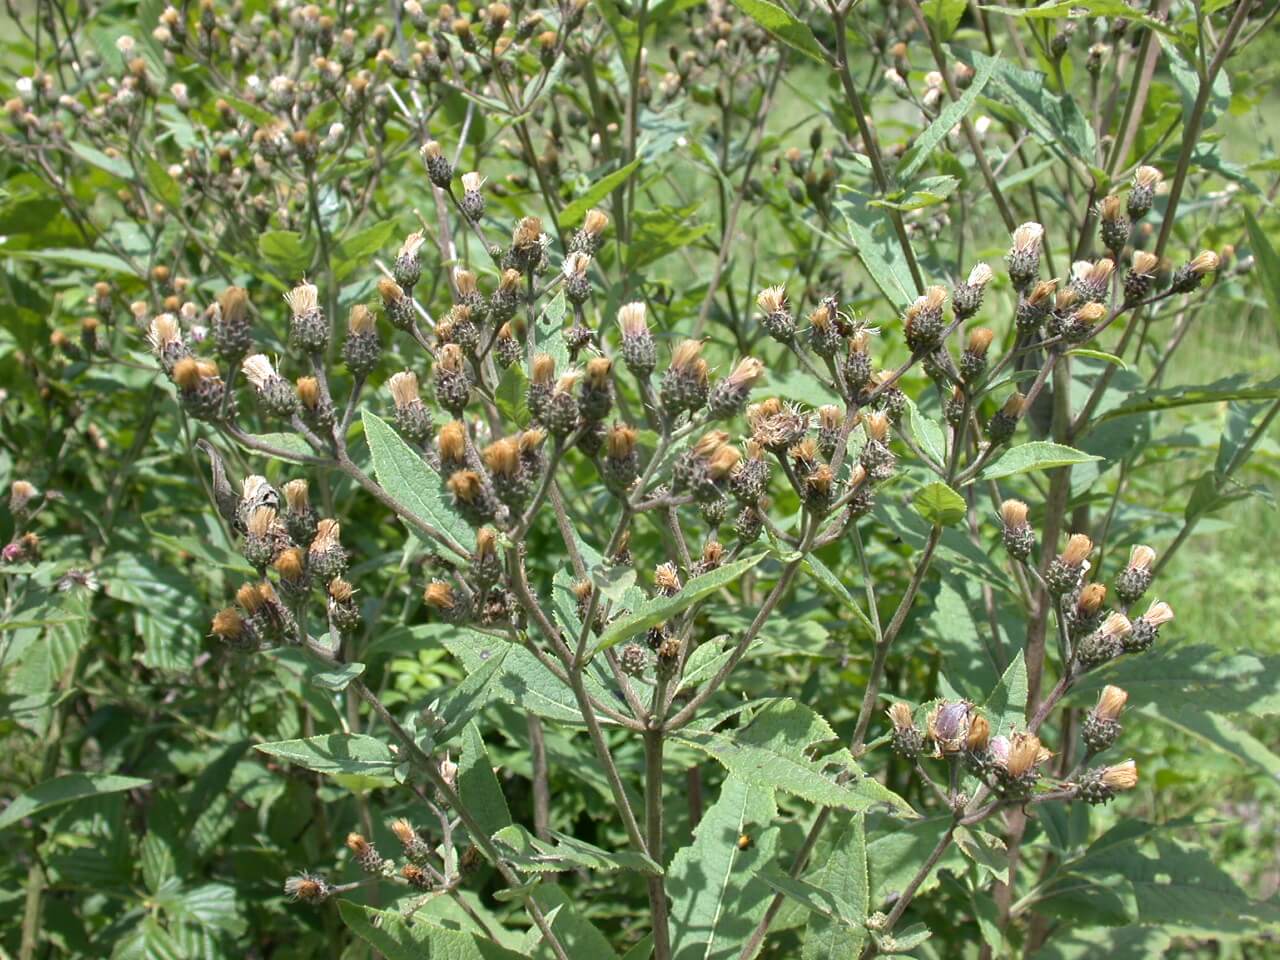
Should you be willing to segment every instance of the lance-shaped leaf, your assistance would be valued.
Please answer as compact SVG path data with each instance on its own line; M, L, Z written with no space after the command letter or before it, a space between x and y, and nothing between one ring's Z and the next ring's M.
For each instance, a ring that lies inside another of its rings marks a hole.
M387 492L413 514L442 532L447 538L444 545L464 559L475 546L475 533L445 499L440 478L399 436L387 423L367 409L361 415L376 477Z
M308 769L327 774L360 774L368 776L390 776L396 764L389 747L380 740L362 735L332 734L308 738L258 744L254 748L262 753Z
M481 938L464 931L444 928L421 919L409 923L397 910L384 911L343 900L338 903L340 916L348 927L387 960L425 960L430 957L446 960L518 960L525 955L504 948L490 940Z
M688 727L672 735L674 739L712 755L734 775L748 783L774 788L822 805L857 811L880 807L902 816L916 816L908 803L860 770L845 746L820 750L838 742L828 722L809 708L787 697L759 704L739 727L726 730L711 730Z
M716 590L733 583L747 570L755 566L766 554L760 553L730 563L688 581L676 595L671 597L654 597L639 604L628 613L609 624L595 646L596 652L609 648L675 616Z
M571 871L580 868L603 871L631 870L652 875L660 875L663 871L650 857L631 851L608 851L563 833L550 831L555 843L541 840L518 823L503 828L492 836L508 862L523 872L538 873Z
M0 814L0 831L27 817L33 816L45 810L80 799L150 786L150 780L131 777L102 774L73 773L60 776L45 781L15 798Z

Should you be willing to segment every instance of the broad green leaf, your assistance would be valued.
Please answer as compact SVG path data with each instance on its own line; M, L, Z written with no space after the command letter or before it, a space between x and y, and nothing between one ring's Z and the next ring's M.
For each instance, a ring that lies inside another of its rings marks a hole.
M499 845L505 859L522 872L539 873L572 871L580 868L599 871L631 870L652 875L660 875L663 871L650 857L628 850L608 851L563 833L551 831L553 842L543 841L518 824L512 824L493 834L493 841Z
M1008 877L1008 857L1004 840L976 829L958 827L954 835L954 841L959 849L971 860L984 870L993 881L1002 882Z
M1089 454L1068 446L1048 441L1032 441L1009 448L1006 452L984 468L979 476L978 480L993 480L1038 470L1046 470L1064 466L1101 460L1099 456Z
M963 497L941 481L935 481L920 489L914 496L912 502L915 509L925 520L936 526L951 526L963 520L967 511L967 504Z
M825 65L826 60L822 49L809 26L769 0L731 0L735 5L767 32L783 43L819 63Z
M976 71L969 86L957 101L951 102L916 140L898 166L897 176L900 181L908 181L927 161L932 152L967 114L990 79L999 63L998 58L992 58ZM963 13L964 2L959 6Z
M469 673L463 681L452 688L441 698L434 711L445 724L432 735L436 743L445 744L459 733L467 723L497 695L496 687L506 658L513 648L509 646L501 650L480 668Z
M477 722L469 722L464 730L458 774L458 790L463 802L468 810L489 836L495 834L512 825L512 818L500 785L494 771Z
M529 651L507 640L458 627L444 634L440 641L462 664L468 672L479 670L493 657L506 650L502 671L495 680L494 693L498 699L549 720L575 724L583 722L573 692ZM584 677L588 691L607 702L612 695L602 690L589 674ZM600 717L602 723L612 723L606 717Z
M642 161L638 158L630 163L601 178L564 208L559 214L558 222L563 230L577 224L591 208L597 205L619 187L623 185L639 167Z
M302 739L256 744L255 749L269 756L324 774L360 774L372 776L386 776L392 773L396 762L388 746L380 740L369 736L349 734L331 734Z
M891 209L902 212L909 212L940 204L953 193L960 183L959 177L947 175L927 178L910 185L907 189L896 191L883 198L872 199L867 202L868 207Z
M1246 374L1236 374L1208 384L1144 391L1134 394L1118 406L1104 414L1099 420L1145 412L1164 410L1184 406L1231 401L1248 401L1267 400L1280 398L1280 377L1252 384Z
M276 230L265 232L258 237L258 250L260 255L278 272L291 279L299 278L310 268L315 252L313 243L303 238L298 232Z
M424 919L408 922L395 910L383 911L341 899L338 903L340 916L349 928L387 960L522 960L524 955L504 948L490 940L479 938L462 931L437 926Z
M888 217L881 212L869 207L869 197L851 198L855 195L842 186L846 196L834 202L833 206L843 217L849 236L850 245L878 288L895 309L904 309L914 298L915 285Z
M914 401L908 397L907 402L909 415L908 420L911 431L917 443L925 454L929 456L934 463L941 467L946 464L946 446L943 430L938 424L922 415Z
M1008 735L1011 731L1025 726L1028 691L1028 679L1023 652L1019 651L1014 657L984 706L991 729L992 735Z
M363 410L362 418L376 476L379 482L390 495L417 517L429 523L447 537L443 544L464 560L475 547L475 531L445 502L440 478L399 436L387 423L369 410Z
M164 165L152 156L147 156L144 161L144 177L147 189L169 209L176 209L182 204L182 188L170 174Z
M49 779L19 795L0 814L0 831L22 820L63 804L90 797L142 788L150 786L151 780L106 774L71 773Z
M69 146L70 150L86 162L116 177L127 180L131 179L133 174L132 169L126 160L119 156L112 156L78 141L70 141Z
M712 230L712 223L697 223L700 204L695 203L683 208L664 205L655 208L637 210L631 239L627 246L625 258L628 268L638 270L657 262L664 257L681 249L691 246Z
M46 264L62 264L75 267L84 267L109 275L137 276L132 267L122 259L114 254L74 248L54 248L39 250L19 250L0 247L0 255L25 260L31 260Z
M358 662L353 662L344 665L337 669L323 672L312 675L310 679L315 686L334 692L344 690L355 679L363 674L365 670L365 664Z
M675 853L667 872L666 888L672 903L672 951L674 960L729 960L736 957L764 911L773 891L755 875L773 861L777 843L777 827L770 827L777 814L773 791L731 775L725 780L715 803L707 810L695 830L693 842ZM750 839L746 845L739 842L743 836Z
M1127 370L1129 365L1121 358L1115 355L1098 350L1086 348L1075 348L1068 351L1066 355L1098 360L1114 365L1122 370Z
M716 731L686 727L672 737L715 758L732 774L745 782L786 792L818 804L859 812L879 806L907 818L915 816L910 804L861 771L844 745L814 756L819 747L839 741L829 724L811 709L788 698L766 701L755 709L751 717L736 728Z
M865 943L866 931L862 924L869 912L869 886L864 815L836 813L831 828L833 838L830 849L805 878L815 886L826 891L844 905L847 912L855 921L855 925L848 925L821 914L810 915L806 925L802 948L802 960L840 960L857 956Z
M955 31L967 7L967 0L923 0L921 8L939 40L947 40Z
M594 960L616 960L617 954L609 940L587 917L585 910L580 910L574 905L581 902L580 896L569 897L558 884L542 882L532 888L532 897L547 917L566 954L571 958L590 958ZM556 955L535 926L529 930L523 951L530 960L556 960Z
M868 903L871 909L876 909L901 892L916 874L952 821L949 813L945 816L898 825L890 832L875 835L867 844L867 858L871 892ZM938 885L937 872L939 868L958 867L965 870L965 861L962 854L952 845L916 891L918 896L927 893Z
M1093 162L1095 138L1093 128L1070 96L1053 94L1047 87L1045 74L1020 68L1002 60L995 69L992 82L988 86L988 94L1012 108L1045 146L1061 154L1064 149L1086 163ZM973 50L957 51L961 59L972 61L975 70L981 70L992 58ZM1011 8L1001 8L1001 13L1011 13Z
M691 578L675 596L651 598L609 624L594 647L597 652L609 648L677 615L707 595L736 581L745 571L754 567L766 554L761 553L730 563L700 576Z
M777 892L803 907L808 912L842 926L861 926L866 917L855 917L853 909L824 888L804 880L795 878L783 872L774 865L759 872L760 879Z
M372 257L386 246L397 228L393 220L386 220L344 238L338 243L332 255L334 269L340 279L367 268Z
M1254 272L1258 277L1273 314L1280 317L1280 256L1270 242L1250 210L1246 207L1243 212L1251 249L1258 268Z

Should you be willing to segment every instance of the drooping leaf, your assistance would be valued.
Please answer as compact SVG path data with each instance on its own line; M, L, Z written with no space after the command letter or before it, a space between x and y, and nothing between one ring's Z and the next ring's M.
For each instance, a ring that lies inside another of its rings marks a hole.
M900 181L908 181L925 163L932 152L967 114L990 79L999 63L999 58L992 58L977 69L969 86L958 99L950 103L915 141L898 166L897 175ZM964 10L964 3L960 3L960 12Z
M383 911L341 899L338 904L340 916L350 929L388 960L520 960L524 955L504 948L490 940L479 938L463 931L437 926L425 920L406 921L397 910Z
M732 775L723 783L717 801L707 810L695 830L693 842L676 853L668 869L666 888L672 904L672 951L674 960L727 960L736 956L772 897L772 890L755 875L773 860L777 842L777 827L769 828L777 813L772 789L748 783Z
M493 839L500 847L504 856L519 870L530 873L541 873L571 871L579 868L602 871L630 870L658 876L662 873L661 867L648 857L630 850L608 851L589 843L556 831L550 832L554 842L540 840L521 825L515 824L506 827L494 834Z
M745 571L755 567L766 554L760 553L724 565L703 575L691 578L676 595L669 597L654 597L639 604L628 613L609 624L594 647L597 652L611 647L679 614L707 595L736 581Z
M512 818L500 785L493 771L490 759L477 723L471 722L465 727L458 773L458 791L467 809L490 836L512 825Z
M1192 405L1233 401L1247 401L1270 400L1280 398L1280 377L1262 382L1250 382L1247 374L1236 374L1208 384L1142 391L1134 394L1113 409L1106 412L1099 420L1151 411L1157 411Z
M1022 728L1025 724L1028 693L1028 680L1023 651L1018 651L988 699L984 707L992 729L992 735L1008 734L1016 728Z
M962 496L941 481L935 481L918 490L912 500L914 508L925 520L936 526L951 526L963 520L967 512L967 504Z
M908 803L860 770L842 744L814 759L812 755L820 745L833 744L838 740L830 725L811 709L788 698L766 701L757 707L747 721L735 729L709 730L687 727L672 735L674 739L708 753L744 782L780 790L823 805L859 812L880 806L902 816L915 816Z
M822 49L809 26L769 0L731 0L735 5L767 32L783 43L822 65L826 63Z
M315 771L328 774L361 774L369 776L388 776L393 772L395 761L389 747L380 740L365 735L343 734L330 734L301 739L258 744L254 748L263 754Z
M597 205L628 180L639 167L642 161L637 159L595 181L588 189L578 196L559 213L558 222L562 229L566 229L577 224L591 208Z
M983 469L979 476L979 480L993 480L1037 470L1047 470L1063 466L1101 460L1099 456L1089 454L1071 447L1049 441L1031 441L1010 448L1002 455Z
M361 414L377 480L388 493L417 517L429 523L446 537L444 545L464 559L475 547L475 532L444 499L440 478L399 436L387 423L367 409Z
M863 922L868 914L869 888L864 815L839 813L833 818L831 847L806 878L815 886L824 890L844 904L848 914L855 922L850 925L817 912L808 918L802 945L802 960L837 960L857 956L865 943L866 931Z
M6 829L25 818L35 816L49 809L78 800L118 792L144 788L150 786L151 780L132 777L104 774L71 773L58 776L43 782L17 796L0 814L0 830Z

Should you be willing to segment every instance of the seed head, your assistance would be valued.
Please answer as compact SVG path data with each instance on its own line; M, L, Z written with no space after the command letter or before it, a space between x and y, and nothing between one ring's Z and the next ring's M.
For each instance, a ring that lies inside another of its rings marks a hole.
M778 313L787 309L787 300L784 286L778 285L763 289L757 296L757 304L763 313L768 314Z
M1131 268L1133 273L1144 276L1153 275L1159 264L1159 258L1153 253L1146 251L1135 251L1132 257L1131 264Z
M213 618L211 626L211 633L224 641L234 641L243 636L245 627L243 619L239 612L233 608L226 608L217 612Z
M967 343L967 350L976 355L982 356L986 354L994 338L994 333L991 329L984 327L978 327L970 331Z
M978 263L971 270L967 279L967 283L970 287L983 288L991 281L994 275L993 271L990 266L985 263Z
M550 385L555 375L555 359L547 354L541 353L534 356L532 364L531 377L532 383L543 385Z
M1157 627L1174 619L1174 613L1170 605L1163 601L1154 601L1141 619L1150 626Z
M293 547L281 552L272 563L274 568L284 581L295 582L301 579L304 569L304 556L301 548Z
M915 727L910 706L905 701L894 701L886 711L888 717L896 730L905 730Z
M1087 618L1092 617L1098 613L1106 599L1107 589L1105 585L1100 583L1090 583L1083 587L1076 602L1076 610L1082 616Z
M1137 785L1139 777L1136 762L1132 760L1128 760L1119 764L1106 767L1101 771L1101 781L1110 791L1120 792L1132 789Z
M1108 721L1115 721L1121 714L1126 704L1128 695L1126 691L1119 687L1112 685L1105 685L1099 695L1098 701L1093 711L1094 715L1100 719Z
M433 580L426 588L424 594L424 602L433 609L440 610L452 610L456 603L453 587L447 582L439 580Z
M351 334L360 335L372 333L376 326L376 315L363 304L357 304L350 309L348 320L348 329Z
M472 171L462 175L461 181L464 191L471 193L479 192L486 180L480 173Z
M506 478L514 477L520 466L520 452L519 443L515 438L507 437L493 442L483 451L483 458L486 466L494 475Z
M245 358L241 365L243 373L253 386L260 390L276 380L278 376L269 359L264 354L255 354Z
M437 451L443 463L448 464L459 464L465 460L466 440L466 431L464 425L459 421L454 420L447 423L442 426L437 436Z
M155 316L151 321L148 336L148 341L152 349L157 355L161 355L167 347L181 342L181 331L177 320L172 314L165 313Z
M1071 535L1061 557L1062 562L1073 567L1080 566L1092 551L1094 545L1088 535L1076 533Z
M395 374L388 380L388 386L397 409L402 409L416 403L420 402L418 379L416 373L406 370Z
M185 391L194 390L198 385L201 378L199 364L194 357L184 357L175 363L172 372L172 379L179 388Z
M482 482L478 474L471 470L459 470L451 474L447 482L448 488L458 500L468 503L474 503L482 492Z
M760 380L764 373L764 364L752 357L743 358L725 380L734 387L742 389L750 389Z
M292 313L296 317L304 315L316 309L318 302L318 291L315 285L305 281L283 295Z
M986 749L990 740L990 723L983 715L979 714L972 719L969 730L966 745L971 752L981 752Z
M1025 502L1014 499L1007 499L1001 505L1000 514L1003 525L1010 528L1019 528L1027 523L1028 512L1029 508Z
M1040 251L1044 230L1043 226L1036 222L1026 222L1016 228L1012 237L1012 249L1019 253L1036 253Z

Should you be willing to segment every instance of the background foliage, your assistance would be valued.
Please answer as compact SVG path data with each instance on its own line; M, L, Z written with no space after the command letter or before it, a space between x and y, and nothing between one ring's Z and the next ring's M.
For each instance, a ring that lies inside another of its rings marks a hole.
M322 285L332 316L374 299L378 269L435 203L416 150L427 133L491 179L490 216L503 227L532 212L565 238L596 204L614 217L591 314L603 329L628 299L648 300L663 339L696 323L720 367L752 348L767 357L770 391L814 405L825 400L813 380L762 335L750 304L760 287L785 281L799 305L829 294L883 327L883 366L906 360L896 317L914 290L882 206L901 210L927 277L954 282L978 259L998 265L1010 242L970 149L951 127L961 115L991 122L986 141L1018 220L1043 220L1060 276L1090 196L1078 172L1106 181L1142 161L1172 173L1197 91L1197 17L1218 37L1234 5L1165 3L1158 64L1128 157L1105 164L1120 118L1086 68L1091 42L1108 40L1130 69L1103 79L1126 91L1138 36L1108 34L1122 4L1095 0L1028 11L926 1L927 18L977 77L941 125L920 111L930 50L898 4L860 6L845 41L897 185L878 191L847 102L821 51L835 43L830 18L744 0L731 7L662 0L645 13L608 0L587 10L584 32L545 66L523 53L528 111L426 83L429 111L382 98L364 132L309 180L295 175L219 210L183 158L218 142L227 168L251 165L251 144L225 134L263 111L195 54L170 58L151 34L164 8L157 3L10 8L3 49L6 94L22 99L21 78L53 74L59 89L96 88L122 69L116 38L134 35L162 94L114 152L89 135L39 153L9 116L0 185L0 481L30 480L41 492L42 559L0 567L4 834L2 947L13 956L399 956L438 955L479 956L474 917L494 918L507 951L542 950L488 867L420 907L416 926L382 913L411 903L403 888L363 886L318 909L285 901L284 879L313 868L342 883L362 877L342 843L353 828L393 847L386 823L422 813L413 794L396 787L382 740L333 768L263 744L376 728L336 681L294 649L237 657L207 638L209 618L252 572L209 504L207 464L193 443L209 429L184 416L127 305L161 296L157 265L191 281L186 295L203 307L230 281L248 287L261 313L256 333L272 352L286 340L281 293L306 273ZM1072 692L1076 721L1105 681L1131 693L1122 748L1142 769L1140 788L1107 807L1044 803L1027 829L1011 939L1002 941L990 888L1009 866L998 829L960 837L925 881L892 950L919 957L972 955L1261 956L1276 948L1280 673L1275 430L1264 429L1243 464L1241 442L1276 412L1280 303L1276 67L1274 12L1261 3L1247 29L1258 34L1217 80L1169 247L1175 265L1198 250L1234 248L1211 286L1154 317L1125 351L1111 338L1073 359L1081 392L1112 367L1106 426L1088 437L1071 489L1077 520L1108 529L1099 570L1113 575L1134 542L1179 546L1158 581L1179 615L1149 657L1114 663ZM788 792L752 787L752 761L715 763L714 733L694 728L672 745L666 777L667 892L683 925L675 956L736 956L775 891L786 894L765 955L852 956L867 938L860 922L905 886L945 827L926 784L880 743L861 764L927 817L911 823L848 801L833 816L800 886L786 874L817 804L843 801L790 771ZM592 859L627 846L565 690L499 691L450 744L467 792L490 803L476 814L532 857L537 767L547 760L551 830L594 846L564 857L532 892L582 957L647 955L644 865ZM357 646L366 681L397 714L444 701L481 670L483 640L433 621L418 596L439 561L347 479L312 488L343 525L368 629ZM872 662L858 554L843 540L817 555L733 676L736 697L794 697L780 754L851 734ZM982 610L982 589L1011 590L988 504L976 529L950 527L887 669L884 693L918 704L954 694L1021 714L1027 692L1017 653L1026 625L1011 606L1002 651ZM883 494L863 538L881 618L893 612L935 515L917 516L928 475L906 451L904 474ZM742 632L777 565L776 553L703 615L705 637ZM542 516L527 535L541 596L568 559L553 520ZM608 539L591 465L578 462L572 510L580 529ZM981 317L1004 335L1017 297L1001 274ZM1002 491L1042 504L1049 481L1036 469L1000 478ZM916 370L906 386L938 436L941 402ZM94 339L82 333L98 281L111 284L108 317ZM618 766L630 777L644 768L639 738L614 738ZM403 19L395 10L347 11L362 36ZM448 306L444 272L426 269L419 299ZM697 64L668 96L666 46ZM905 40L907 97L882 75ZM322 137L338 110L323 97L305 124ZM378 87L405 92L412 84L369 57ZM646 101L634 89L638 37L644 36ZM831 890L856 922L843 923L813 889ZM369 392L365 436L391 404ZM41 105L40 122L75 127L67 110ZM458 230L462 258L484 262L473 236ZM912 413L908 437L927 450L931 436ZM237 473L265 471L268 460L245 452ZM72 57L99 64L102 74L76 79ZM1075 28L1060 59L1049 51L1069 23ZM1043 436L1033 414L1020 443ZM650 529L636 551L664 542ZM244 3L244 23L268 5ZM888 731L877 710L871 741Z

